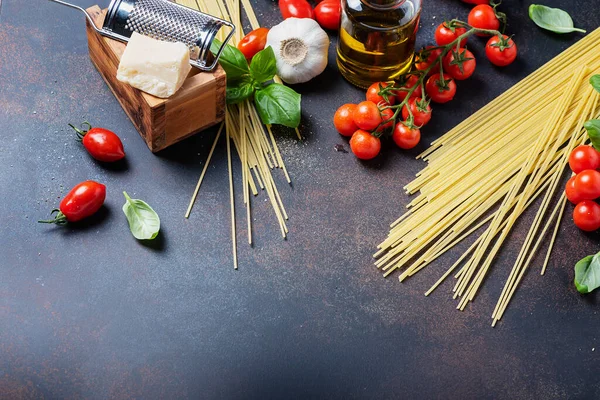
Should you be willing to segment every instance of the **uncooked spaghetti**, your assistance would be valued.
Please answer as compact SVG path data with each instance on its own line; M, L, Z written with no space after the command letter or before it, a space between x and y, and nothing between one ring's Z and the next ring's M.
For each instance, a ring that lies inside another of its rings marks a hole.
M541 203L492 315L494 325L500 320L547 233L553 232L542 270L545 271L566 201L562 196L551 209L551 204L562 188L559 184L572 149L586 140L586 132L582 127L585 120L599 116L598 96L587 82L593 71L600 70L600 28L568 49L434 142L420 157L429 163L405 189L411 194L420 193L409 205L410 210L392 224L388 238L379 245L376 264L387 276L401 269L400 282L421 271L437 258L475 233L484 230L466 251L426 293L428 295L453 273L457 281L453 290L455 299L460 299L456 308L463 310L475 297L487 276L495 258L520 215L540 196Z
M227 106L225 121L218 132L196 187L185 217L189 216L222 129L225 127L227 142L231 213L232 238L234 266L237 270L236 227L234 197L233 193L234 187L231 162L230 141L232 141L240 159L242 168L242 182L243 200L246 210L248 243L252 244L251 192L255 197L258 193L259 188L265 191L271 204L283 238L287 237L288 231L286 223L288 216L284 207L282 199L271 172L274 168L281 169L288 183L292 183L270 126L262 124L254 105L249 99L239 104ZM241 40L244 35L243 27L241 21L242 9L245 13L253 30L260 26L250 2L246 0L242 0L243 8L240 4L240 0L208 0L204 1L188 0L176 0L180 4L228 20L235 24L237 30L231 40L234 46ZM221 40L226 32L219 32ZM296 133L300 139L298 128Z

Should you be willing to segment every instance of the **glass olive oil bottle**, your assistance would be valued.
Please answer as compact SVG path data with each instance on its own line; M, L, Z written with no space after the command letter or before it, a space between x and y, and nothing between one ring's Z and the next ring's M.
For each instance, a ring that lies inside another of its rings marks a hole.
M342 0L342 7L341 24L337 52L337 62L340 71L345 78L355 85L364 88L377 81L391 81L408 71L413 60L416 34L418 28L421 9L421 0Z

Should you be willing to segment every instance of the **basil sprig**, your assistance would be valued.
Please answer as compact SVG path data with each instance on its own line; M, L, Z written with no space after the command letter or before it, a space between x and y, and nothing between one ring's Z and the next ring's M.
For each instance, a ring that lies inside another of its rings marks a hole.
M131 199L127 193L123 192L126 202L123 206L123 211L128 221L131 232L136 239L141 240L149 240L157 238L160 228L160 221L159 217L152 207L142 200L136 199Z
M249 66L242 52L233 46L227 45L220 56L219 61L227 75L226 100L228 104L237 104L253 96L256 107L261 120L265 124L278 124L293 128L298 127L300 123L301 109L301 96L291 88L272 81L277 72L275 55L272 48L268 47L254 55ZM216 40L211 44L211 52L216 53L222 44Z
M593 75L590 79L590 83L596 91L600 93L600 75L596 74L597 75Z
M575 277L574 282L578 291L583 294L587 294L600 287L600 253L588 256L578 262L575 266Z
M589 137L593 147L597 150L600 150L600 120L594 119L584 122L584 127L587 131ZM596 91L600 92L600 75L593 75L590 79L590 83Z
M560 34L564 33L577 32L585 33L586 31L575 27L571 16L565 11L561 9L548 7L543 5L532 4L529 8L529 15L536 25L544 29Z

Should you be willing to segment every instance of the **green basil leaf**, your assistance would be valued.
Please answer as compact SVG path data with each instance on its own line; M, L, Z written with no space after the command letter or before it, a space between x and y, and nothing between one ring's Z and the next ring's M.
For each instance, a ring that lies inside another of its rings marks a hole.
M529 16L539 27L557 33L561 33L580 32L585 33L585 30L574 27L573 20L567 12L557 8L552 8L542 5L531 4L529 8Z
M600 92L600 75L593 75L590 79L590 83L594 88L597 92Z
M262 83L271 80L276 75L277 71L276 60L273 48L269 46L256 54L252 59L250 65L250 74L257 82Z
M584 125L592 144L595 149L600 150L600 120L590 120L586 122L585 121Z
M266 87L256 91L254 99L257 110L261 119L264 124L278 124L293 128L298 127L300 122L301 108L301 96L291 88L277 83L273 83Z
M150 240L156 238L160 229L160 221L159 217L153 209L147 203L142 200L136 199L131 199L126 192L123 192L127 202L123 205L123 211L128 221L131 232L136 239L141 240Z
M593 256L588 256L578 262L575 266L575 284L578 291L583 294L587 294L600 287L600 253Z
M226 89L226 100L227 104L236 104L241 102L250 97L254 93L255 89L253 85L251 80L243 80L231 86L228 85Z
M226 45L219 59L219 64L222 66L226 73L228 80L235 80L240 78L245 75L249 74L249 69L248 64L242 52L234 46ZM221 46L221 42L215 39L211 45L211 52L216 55Z

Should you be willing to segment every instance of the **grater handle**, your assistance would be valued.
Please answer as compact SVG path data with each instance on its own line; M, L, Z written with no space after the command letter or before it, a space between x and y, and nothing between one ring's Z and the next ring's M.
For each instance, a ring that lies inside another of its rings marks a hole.
M100 34L123 42L127 42L128 38L106 30L98 28L95 23L90 14L83 8L79 6L60 0L48 0L71 8L79 10L83 12L90 24L93 29Z
M61 0L48 0L68 7L69 7L80 10L82 12L83 12L93 28L98 32L101 30L97 28L92 18L87 11L83 8L74 4L69 3Z
M228 21L222 20L221 19L222 25L229 27L231 30L222 43L218 50L214 55L213 62L208 67L204 61L190 59L190 64L204 71L209 71L213 70L216 66L221 55L227 44L234 34L236 29L235 25ZM205 41L208 45L208 48L204 48L200 49L200 54L199 59L206 60L210 51L210 44L213 43L214 36L216 36L218 29L212 33L212 37Z

